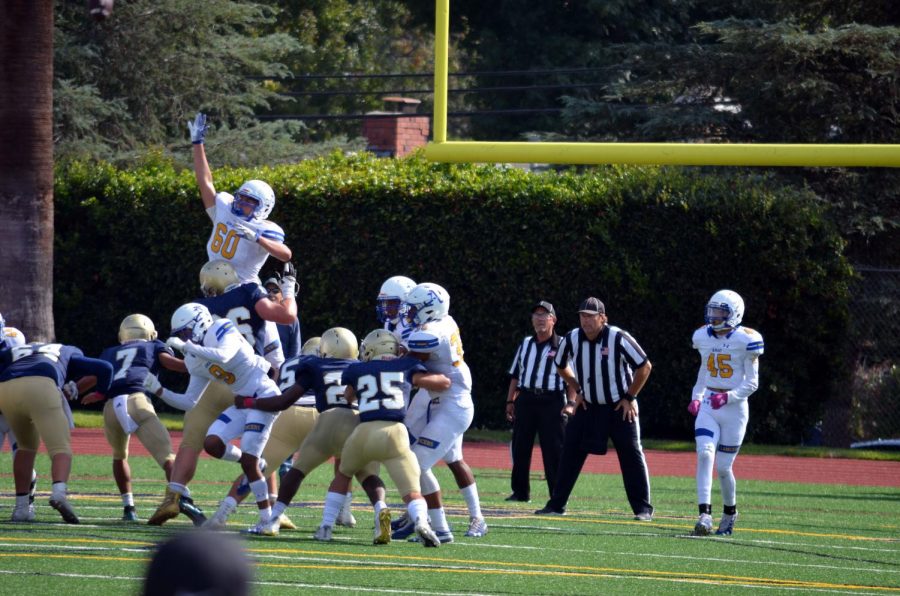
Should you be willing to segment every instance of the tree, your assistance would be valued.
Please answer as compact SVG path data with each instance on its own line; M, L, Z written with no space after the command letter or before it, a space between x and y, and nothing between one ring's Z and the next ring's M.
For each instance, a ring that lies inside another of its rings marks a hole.
M0 7L0 146L0 244L3 254L0 264L0 310L11 324L22 329L29 340L52 340L55 334L52 309L53 279L53 161L52 129L53 31L53 0L6 0Z

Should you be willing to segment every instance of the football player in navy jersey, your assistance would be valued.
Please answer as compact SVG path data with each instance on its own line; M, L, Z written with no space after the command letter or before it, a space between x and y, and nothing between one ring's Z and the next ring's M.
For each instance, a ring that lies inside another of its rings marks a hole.
M204 305L213 316L231 320L238 332L253 346L256 353L266 358L276 371L283 361L275 323L289 323L296 319L295 280L291 275L284 275L284 300L280 303L272 302L265 291L256 283L241 284L232 264L224 261L209 261L201 268L199 279L203 297L195 302ZM233 394L225 384L212 382L203 376L192 375L186 395L168 393L159 383L155 375L151 374L146 376L145 389L171 403L175 402L186 410L183 435L173 467L170 481L184 491L193 478L208 428L233 402ZM175 504L180 504L181 512L189 516L197 526L207 520L182 491L180 496L167 490L163 501L147 522L152 525L160 525L178 514ZM266 325L266 321L273 321L271 328ZM271 339L267 339L267 328L270 332Z
M323 537L330 536L352 476L372 462L379 462L384 464L407 506L408 517L415 521L415 530L425 547L438 547L441 543L428 521L427 505L421 493L420 470L417 459L410 448L407 430L403 422L406 412L406 403L413 385L435 391L445 391L451 387L451 380L443 374L429 373L420 360L412 357L397 357L401 346L393 333L379 328L367 335L361 346L361 362L350 366L344 371L342 382L346 387L344 397L350 403L358 402L360 421L345 443L341 453L340 466L328 490L321 525L317 533ZM391 539L391 514L385 503L380 501L375 504L375 527L374 544L388 544Z
M105 361L85 357L80 349L69 345L34 343L0 351L0 406L17 438L18 449L14 462L16 502L12 515L12 521L33 521L34 509L29 500L29 489L36 452L42 439L51 458L52 489L49 504L58 511L66 523L77 524L79 520L67 499L67 484L71 469L72 455L70 439L70 414L61 389L66 382L86 376L96 376L97 393L104 396L109 388L112 376L112 367Z
M127 459L130 437L133 432L164 471L167 481L170 477L175 456L169 434L157 416L152 404L144 392L144 381L148 373L157 374L161 366L173 371L187 373L184 362L175 356L172 350L157 338L157 332L151 319L141 314L131 314L121 322L118 334L120 344L104 349L99 357L113 366L114 374L103 411L104 421L104 433L113 453L113 475L120 492L124 508L123 521L137 521L131 485L130 467Z
M0 312L0 350L7 349L27 344L24 334L14 327L7 326L2 314ZM7 436L14 459L18 447L15 436L1 410L0 413L0 451ZM33 470L30 488L30 502L33 502L37 484L37 473Z
M358 412L349 405L343 397L344 389L341 379L344 370L357 361L358 347L356 336L346 328L331 328L323 333L319 349L320 357L307 360L296 371L296 383L285 390L282 395L268 400L258 400L248 397L235 397L235 406L274 411L287 409L310 388L314 391L319 416L312 430L302 443L299 454L290 470L284 475L269 523L256 527L253 532L269 536L277 535L280 525L275 521L286 509L306 476L331 457L339 458L344 442L358 424L359 418ZM377 464L372 464L357 475L373 504L384 499L384 485L377 476Z

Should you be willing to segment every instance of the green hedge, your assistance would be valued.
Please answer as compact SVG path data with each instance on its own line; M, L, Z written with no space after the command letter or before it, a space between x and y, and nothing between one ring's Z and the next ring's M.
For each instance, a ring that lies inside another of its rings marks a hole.
M814 197L802 190L778 187L772 180L743 171L608 166L585 173L529 173L513 168L429 163L418 157L402 160L377 159L368 154L352 157L334 156L271 169L215 171L216 189L231 191L251 175L270 181L279 199L271 218L283 226L299 270L301 321L307 338L336 325L350 327L360 339L375 326L374 300L382 280L397 273L443 285L451 294L451 312L459 324L475 383L476 425L502 428L508 368L518 342L530 331L529 307L538 299L548 299L558 307L560 332L577 325L577 303L588 294L604 299L612 323L631 331L646 350L655 368L641 399L644 434L655 437L690 437L692 422L685 409L700 361L690 344L691 332L702 323L704 302L718 288L740 291L747 304L745 323L761 331L766 341L759 390L751 399L750 439L793 444L820 417L827 398L846 384L849 368L840 348L847 333L849 266L842 255L843 243ZM58 337L93 354L113 343L120 318L136 310L152 317L164 338L170 314L181 303L195 297L210 226L190 171L177 171L168 163L148 163L130 172L104 164L73 163L58 169L56 187L55 309Z

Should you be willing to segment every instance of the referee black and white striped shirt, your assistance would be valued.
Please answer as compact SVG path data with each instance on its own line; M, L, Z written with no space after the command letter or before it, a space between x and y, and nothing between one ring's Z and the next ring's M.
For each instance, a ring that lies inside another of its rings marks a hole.
M606 324L595 340L590 340L581 328L574 329L563 336L555 360L555 365L563 369L570 364L581 387L586 401L595 404L610 404L618 402L626 393L633 379L633 370L643 365L647 358L646 354L633 337L622 329Z
M560 339L555 333L543 343L538 343L534 336L529 336L525 338L518 348L509 371L510 376L517 378L519 391L541 394L545 392L562 394L565 389L565 385L556 368L555 359Z

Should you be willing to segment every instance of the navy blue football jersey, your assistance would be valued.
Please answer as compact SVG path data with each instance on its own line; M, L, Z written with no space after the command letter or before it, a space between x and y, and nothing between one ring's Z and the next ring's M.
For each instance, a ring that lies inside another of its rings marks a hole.
M351 407L344 398L345 387L341 381L344 370L351 365L359 361L353 360L313 357L298 363L295 373L297 378L297 383L308 390L311 389L315 392L316 408L320 413L335 407Z
M158 374L160 368L158 354L162 351L174 356L173 352L160 340L132 340L125 343L104 349L99 358L111 364L114 372L109 392L109 396L127 395L143 391L143 382L148 373Z
M39 376L50 378L61 388L66 381L79 379L84 376L93 375L97 377L96 391L107 393L112 375L112 368L108 363L96 359L84 357L83 352L77 347L59 344L32 343L2 351L4 355L10 362L0 375L0 382L24 377Z
M238 330L259 355L265 356L261 351L263 347L265 322L258 314L255 309L256 303L261 299L268 299L266 291L259 285L255 283L246 283L230 290L219 296L199 298L195 301L207 307L214 318L226 318L232 321Z
M412 387L412 375L417 372L428 372L420 361L411 357L403 357L396 359L355 363L344 371L342 381L345 386L352 386L356 391L361 422L378 420L403 421L406 413L405 405Z

